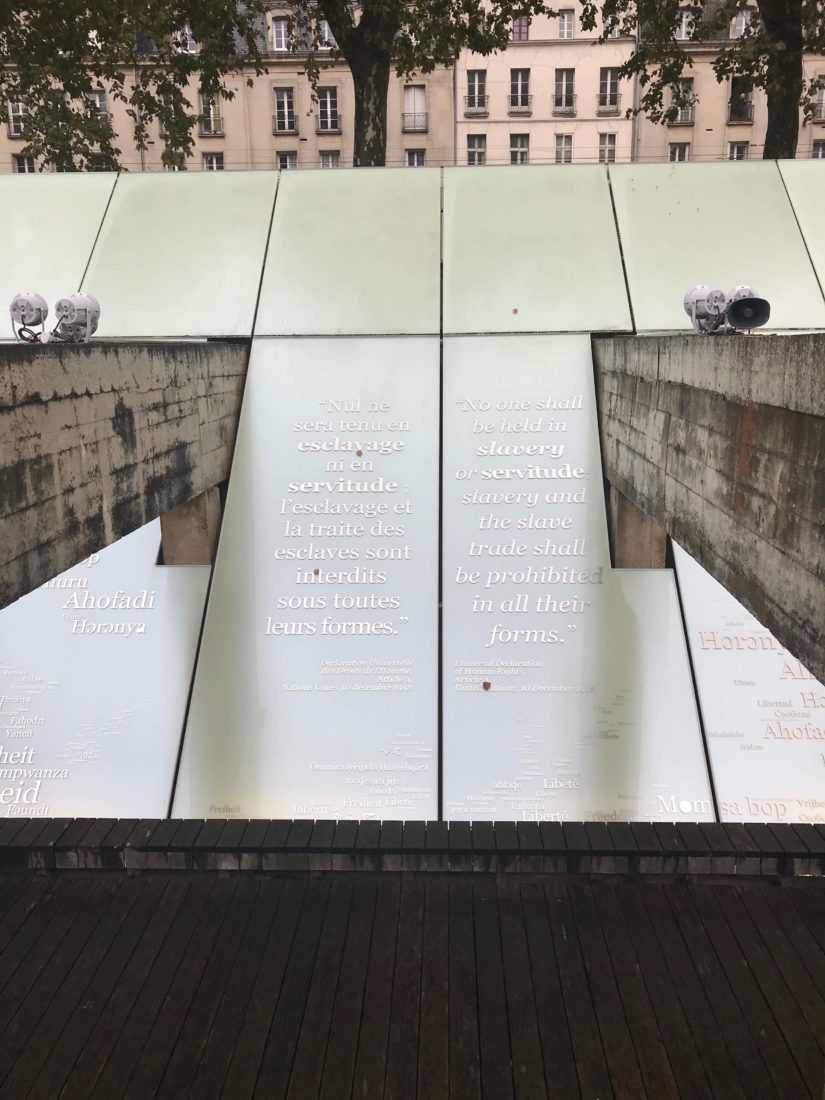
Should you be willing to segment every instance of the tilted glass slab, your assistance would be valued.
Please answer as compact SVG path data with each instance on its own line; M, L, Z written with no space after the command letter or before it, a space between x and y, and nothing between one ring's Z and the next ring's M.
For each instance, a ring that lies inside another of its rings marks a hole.
M610 177L636 328L640 331L685 330L692 327L682 304L687 291L700 283L726 292L741 283L752 287L771 304L770 330L799 329L825 326L825 304L776 163L770 161L747 163L639 164L611 166Z
M425 818L437 816L437 708L439 340L409 339L255 340L174 803L175 816L326 818Z
M13 340L14 336L8 314L8 307L15 294L22 291L33 291L43 295L49 307L48 327L55 327L54 307L56 300L78 291L110 196L117 178L115 173L47 173L31 175L0 175L0 201L5 214L0 243L0 307L4 311L3 339Z
M439 333L440 170L423 168L413 172L373 169L339 172L323 170L282 173L261 290L260 306L255 329L257 335L299 335L430 334Z
M0 612L0 816L153 818L167 815L210 570L202 567L165 567L157 565L161 523L156 520L128 535Z
M713 777L722 821L758 821L825 822L825 688L800 664L746 608L680 547L674 544L674 557L684 609Z
M450 819L589 820L713 820L712 802L673 577L666 571L610 571L590 344L586 336L449 338L444 347L443 542L443 814Z
M277 181L276 172L232 172L169 173L119 176L82 288L96 295L102 308L98 336L138 338L244 336L251 335Z
M818 159L781 161L777 162L810 257L821 285L825 287L825 205L822 200L825 189L825 163Z
M456 168L444 170L444 333L513 332L629 331L632 327L619 247L605 168L598 166L571 166Z

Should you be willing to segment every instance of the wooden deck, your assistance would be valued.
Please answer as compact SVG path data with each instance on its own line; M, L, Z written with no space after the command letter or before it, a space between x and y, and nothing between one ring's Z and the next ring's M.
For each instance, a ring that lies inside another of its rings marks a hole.
M512 1098L698 1100L822 1099L825 1058L825 885L821 879L723 881L615 875L597 879L566 874L258 873L75 871L41 874L27 871L0 875L0 1097L4 1100L279 1098Z

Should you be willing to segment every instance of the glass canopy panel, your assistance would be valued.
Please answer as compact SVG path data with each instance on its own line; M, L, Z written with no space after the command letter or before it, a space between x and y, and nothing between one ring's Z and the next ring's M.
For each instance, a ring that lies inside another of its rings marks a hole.
M632 326L606 172L599 166L552 166L528 168L493 167L480 171L472 167L446 170L444 187L444 333L491 332L628 331Z
M82 288L96 295L101 305L100 337L168 337L247 336L251 334L278 174L263 172L190 173L120 175Z
M611 166L610 176L635 321L638 331L683 330L692 327L682 305L687 290L701 283L726 291L741 283L754 287L771 305L770 329L800 329L825 326L825 304L776 164L772 162L745 163L701 163Z
M153 520L0 612L0 816L155 818L167 815L209 575L205 567L159 567L160 522Z
M778 164L806 245L821 285L825 287L825 205L822 200L825 187L825 165L819 160L804 160L782 161Z
M62 173L16 176L0 175L0 201L6 214L0 239L0 307L4 312L3 338L14 339L7 309L14 295L21 291L33 291L42 295L48 303L50 313L47 322L54 326L54 303L79 289L116 177L115 173Z
M712 803L685 643L672 574L664 571L610 571L590 343L585 336L453 338L444 342L443 543L443 788L445 817L452 819L587 820L713 820Z
M420 334L439 333L440 197L440 170L425 169L412 172L382 170L339 172L320 170L282 173L263 281L256 330L257 335Z
M269 818L431 818L438 815L437 745L439 340L438 339L255 340L174 803L174 816Z
M682 549L674 544L674 554L713 776L722 821L758 821L825 822L825 785L822 778L825 743L825 686L816 681L734 597Z

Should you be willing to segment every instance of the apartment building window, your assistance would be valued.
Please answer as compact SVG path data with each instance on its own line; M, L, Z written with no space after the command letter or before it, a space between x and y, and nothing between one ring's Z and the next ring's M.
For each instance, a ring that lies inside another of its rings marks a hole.
M748 159L749 142L730 142L728 150L728 159L732 161L736 161Z
M223 153L206 153L202 155L202 166L204 171L224 171L224 157Z
M329 23L326 19L319 19L317 24L318 28L318 36L321 49L331 49L337 46L336 41L331 31Z
M467 94L465 98L465 112L470 113L486 113L488 102L486 91L486 70L467 70Z
M7 100L8 136L14 138L21 138L23 135L23 127L26 113L23 101L13 101Z
M728 122L733 125L742 124L750 124L753 120L753 110L752 87L750 83L746 78L738 77L733 77L731 83L731 90L728 108Z
M163 164L163 170L166 172L182 172L187 170L186 164L181 161L177 161L175 162L168 162Z
M572 39L574 36L574 11L570 9L559 10L558 17L558 35L559 39Z
M284 170L297 168L297 151L288 151L286 152L276 152L276 162L278 168Z
M677 81L679 103L674 117L669 125L693 125L694 118L693 78L687 78ZM674 96L675 103L678 97Z
M318 104L317 129L319 133L338 133L341 129L337 98L337 88L333 87L318 88Z
M221 136L223 132L223 125L221 113L219 96L210 94L201 94L200 136Z
M486 135L468 135L467 140L467 161L469 166L483 166L486 162Z
M341 163L339 150L332 150L328 151L322 151L320 154L320 164L321 168L339 168Z
M529 23L530 21L528 17L517 17L513 19L510 37L512 41L527 41L529 37Z
M424 167L426 160L426 151L423 149L408 149L406 152L406 163L408 167Z
M272 40L274 52L282 52L289 50L289 20L286 18L276 18L272 20Z
M529 163L529 134L511 134L510 139L510 164L525 164Z
M555 134L555 162L558 164L567 164L572 163L573 134Z
M814 120L820 122L825 121L825 86L818 88L816 100ZM825 76L819 75L818 80L825 80Z
M290 88L274 88L275 113L273 117L273 132L278 133L297 133L297 122L294 101L294 89Z
M733 37L738 38L742 36L751 24L753 12L751 8L743 8L737 14L734 21Z
M100 119L108 118L106 91L98 89L85 94L85 98L91 109L97 114Z
M555 88L553 108L553 114L575 114L575 96L574 91L575 69L555 69Z
M693 15L689 8L680 8L678 14L677 21L674 33L676 40L682 41L691 39L693 29Z
M13 155L12 162L13 172L17 174L32 174L36 171L35 166L34 158L31 156Z
M814 140L812 147L812 151L811 155L813 159L825 159L825 140Z
M199 53L199 48L196 40L191 30L191 26L187 23L176 36L175 49L179 52L194 54Z
M599 133L599 163L604 164L614 163L616 159L616 133Z
M602 67L600 71L600 87L596 110L601 114L618 114L620 101L619 88L619 67L606 68Z
M509 112L522 114L530 111L531 99L529 92L530 69L510 69L510 78Z
M403 96L402 132L426 132L428 128L428 118L426 100L426 85L413 85L409 84L404 87Z
M669 162L685 162L689 160L690 143L683 142L679 143L669 143Z

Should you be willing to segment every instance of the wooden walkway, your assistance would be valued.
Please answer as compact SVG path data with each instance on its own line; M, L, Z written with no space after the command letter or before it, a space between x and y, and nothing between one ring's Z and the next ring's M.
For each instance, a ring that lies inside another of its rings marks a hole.
M0 877L0 1098L52 1100L310 1098L528 1098L650 1100L822 1100L825 1059L825 884L815 879L724 881L520 874L263 874L68 872L47 874L9 873Z

